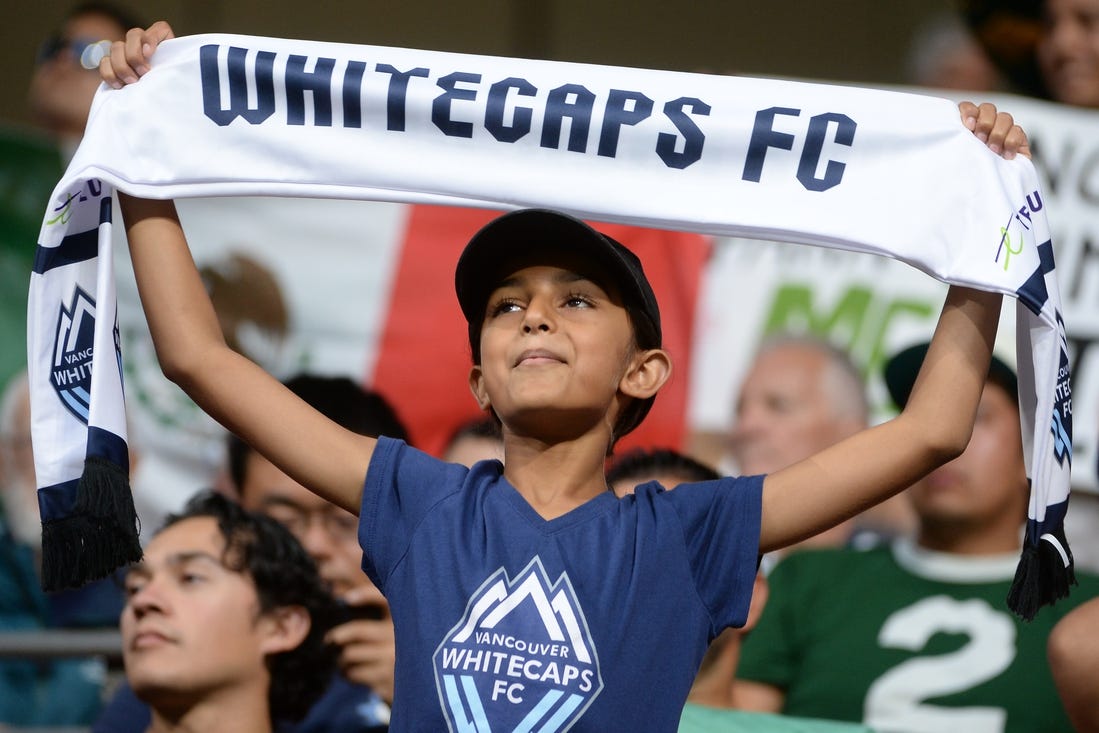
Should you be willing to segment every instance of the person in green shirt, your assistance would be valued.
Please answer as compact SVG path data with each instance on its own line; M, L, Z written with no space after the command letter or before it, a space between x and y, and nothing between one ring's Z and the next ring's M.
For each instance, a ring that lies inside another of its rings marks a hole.
M1018 562L1029 491L1023 459L1015 373L995 357L982 395L971 440L965 452L906 491L919 519L915 536L866 551L834 549L793 553L769 575L770 597L756 628L745 640L737 673L738 699L747 709L863 723L874 729L893 732L1050 733L1072 730L1054 687L1046 657L1046 640L1053 625L1077 604L1099 593L1099 579L1077 572L1078 585L1068 598L1042 610L1032 622L1024 623L1006 608L1006 599ZM886 367L886 381L895 402L904 405L926 348L920 345L896 355Z

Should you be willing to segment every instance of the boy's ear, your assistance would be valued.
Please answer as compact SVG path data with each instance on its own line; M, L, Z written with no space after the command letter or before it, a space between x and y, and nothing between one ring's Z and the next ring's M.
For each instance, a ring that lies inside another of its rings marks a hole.
M311 627L311 618L309 612L302 606L293 605L278 607L264 614L261 621L265 626L265 637L262 643L262 652L266 655L272 655L292 650L298 647L305 639Z
M481 410L486 410L490 408L491 402L485 388L483 373L482 368L478 365L471 366L469 377L469 387L478 405Z
M619 386L620 391L629 396L640 399L646 399L655 395L671 376L672 364L669 354L661 349L651 349L636 353L631 367L623 377Z

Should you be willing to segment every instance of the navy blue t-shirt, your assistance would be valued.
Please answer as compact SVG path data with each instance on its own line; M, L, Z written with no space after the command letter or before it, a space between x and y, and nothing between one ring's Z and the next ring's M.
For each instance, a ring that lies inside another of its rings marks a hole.
M673 731L708 642L725 627L744 625L757 566L762 476L683 485L670 492L651 482L620 501L610 490L552 521L543 519L503 477L499 461L483 461L470 469L439 461L399 441L379 439L365 480L360 525L365 570L388 598L395 624L397 655L392 731L488 730L593 731L624 730Z

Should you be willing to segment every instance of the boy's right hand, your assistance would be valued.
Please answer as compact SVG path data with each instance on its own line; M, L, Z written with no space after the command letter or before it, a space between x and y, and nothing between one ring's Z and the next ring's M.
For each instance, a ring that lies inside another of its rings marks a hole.
M124 41L117 41L112 44L110 53L101 60L99 67L100 74L104 82L114 89L119 89L125 85L134 83L149 70L149 60L161 42L175 37L172 29L166 21L157 21L147 29L135 28L128 31Z

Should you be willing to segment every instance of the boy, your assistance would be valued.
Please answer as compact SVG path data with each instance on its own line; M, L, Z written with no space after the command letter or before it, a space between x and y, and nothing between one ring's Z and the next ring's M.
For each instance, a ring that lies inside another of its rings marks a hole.
M141 200L121 198L138 284L162 369L208 412L290 475L334 503L359 513L364 566L390 602L398 639L392 730L673 730L706 646L723 628L745 623L759 553L799 541L880 501L965 449L988 366L1001 296L954 287L947 298L936 339L908 408L901 416L770 476L688 484L668 493L650 484L621 501L607 489L603 463L615 440L639 424L672 369L662 348L658 306L636 256L576 219L551 211L519 211L497 218L471 239L456 268L456 291L468 323L473 360L469 383L478 404L501 420L506 462L481 462L471 469L435 460L396 441L360 437L329 423L254 364L226 348L171 203ZM173 36L166 23L133 30L100 67L111 86L138 81L160 41ZM1025 134L994 107L965 105L962 118L997 151L1027 152ZM645 695L658 674L666 693Z

